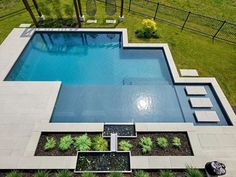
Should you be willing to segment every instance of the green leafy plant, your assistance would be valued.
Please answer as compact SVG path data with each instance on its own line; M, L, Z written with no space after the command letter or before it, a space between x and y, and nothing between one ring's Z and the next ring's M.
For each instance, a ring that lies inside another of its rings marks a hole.
M189 166L188 165L185 173L185 177L204 177L203 173L199 170Z
M78 137L75 137L74 145L76 149L76 150L81 151L86 151L91 149L91 147L92 143L90 138L89 138L87 134L85 134Z
M49 176L47 171L43 170L39 170L35 173L34 173L33 177L48 177Z
M47 151L52 149L55 148L56 144L56 142L55 138L51 137L50 139L50 137L46 137L46 142L44 146L44 150Z
M99 136L95 136L93 139L93 148L97 151L104 151L108 150L108 143L106 139L104 139L100 134Z
M64 136L60 138L59 149L62 151L66 151L70 148L73 143L73 137L72 139L71 135L66 135L68 136Z
M55 177L72 177L73 175L73 173L71 171L67 170L59 170L61 171L57 171L57 174L56 172Z
M182 144L181 141L181 139L177 137L174 137L172 141L172 145L175 147L180 148Z
M149 173L142 170L138 170L134 172L134 177L149 177Z
M160 177L175 177L174 173L172 171L168 170L161 170L160 173Z
M130 151L133 146L133 145L128 142L130 141L128 141L123 140L119 142L119 148L123 151Z
M144 19L142 22L142 28L137 30L136 29L136 33L135 31L137 37L140 38L159 38L159 35L157 33L157 29L156 22L154 20L148 19Z
M6 177L23 177L23 174L19 172L14 170L15 171L12 171L6 174Z
M151 151L152 149L152 141L150 137L142 137L140 140L139 145L141 146L142 150L143 153L147 153Z
M108 177L123 177L123 174L119 172L113 172L109 174Z
M84 172L86 173L82 173L81 176L82 177L95 177L97 176L93 173L89 172Z
M168 147L169 143L168 145L168 140L164 137L158 137L157 140L157 145L162 148L163 148L163 149Z

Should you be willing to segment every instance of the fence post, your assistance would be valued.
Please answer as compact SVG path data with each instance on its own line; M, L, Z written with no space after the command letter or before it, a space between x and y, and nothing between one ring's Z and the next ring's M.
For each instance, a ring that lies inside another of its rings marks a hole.
M130 13L131 7L131 0L129 0L129 6L128 10Z
M227 21L223 21L222 25L220 27L215 34L214 34L212 39L214 40L214 39L220 31L225 24L226 22Z
M156 8L156 9L154 17L154 21L156 19L156 15L160 4L159 3L158 1Z
M181 29L181 32L183 30L188 19L191 13L190 11L189 11L184 23Z

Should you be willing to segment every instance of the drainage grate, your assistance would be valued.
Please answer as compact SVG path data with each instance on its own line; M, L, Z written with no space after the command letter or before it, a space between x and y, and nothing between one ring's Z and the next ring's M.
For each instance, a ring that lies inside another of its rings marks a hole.
M104 129L103 136L106 137L110 137L112 133L117 133L118 137L128 137L126 138L133 137L137 137L137 134L135 129L135 125L133 124L106 124L104 125Z

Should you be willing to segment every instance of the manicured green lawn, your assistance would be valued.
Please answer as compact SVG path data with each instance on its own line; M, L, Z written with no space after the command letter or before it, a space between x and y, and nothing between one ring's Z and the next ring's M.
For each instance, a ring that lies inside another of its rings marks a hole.
M134 33L140 26L141 21L144 17L131 13L125 12L125 21L117 25L110 25L108 26L104 24L104 20L105 14L103 5L97 4L99 10L97 13L98 24L94 25L87 25L84 27L109 27L128 28L129 38L129 42L145 42L168 43L170 47L175 61L178 68L194 68L198 70L201 76L209 76L216 77L223 90L231 104L232 105L236 106L236 46L219 41L212 42L210 38L206 37L186 31L181 32L179 28L174 27L161 22L157 22L160 39L142 40L136 38ZM179 7L195 9L202 13L212 15L216 14L218 17L223 14L230 19L236 19L236 13L233 11L236 5L234 1L227 0L223 2L216 0L204 2L205 6L204 5L205 10L198 9L199 4L194 1L184 1L168 0L168 3ZM0 44L12 29L22 23L31 23L31 20L27 12L23 12L0 20ZM15 5L10 6L5 14L9 13L9 9L13 10L18 10L20 5L22 8L21 2L17 1ZM2 15L5 8L0 9L1 15ZM167 2L167 0L161 0L161 2ZM117 11L116 18L119 14L119 11Z

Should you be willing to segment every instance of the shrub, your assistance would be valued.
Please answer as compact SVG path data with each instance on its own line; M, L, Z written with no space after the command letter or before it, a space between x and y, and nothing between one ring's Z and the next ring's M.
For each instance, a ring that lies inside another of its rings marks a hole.
M23 174L17 171L12 171L8 173L7 172L6 177L22 177L23 175Z
M135 31L137 37L142 38L151 38L151 37L155 38L159 38L159 34L158 36L157 31L156 22L154 20L148 19L144 19L142 22L142 28L137 30L136 29L136 33Z
M203 173L199 170L197 169L192 168L194 167L187 167L185 174L185 177L204 177Z
M113 172L109 174L108 177L123 177L123 174L119 172Z
M48 177L48 172L44 170L39 170L35 173L34 173L33 177Z
M59 170L61 171L57 171L57 174L56 172L55 177L72 177L73 175L73 173L71 171L67 170Z
M62 151L66 151L70 148L73 143L73 137L72 139L71 135L66 135L68 136L64 136L60 138L59 149Z
M89 172L84 172L86 173L81 174L81 177L95 177L97 176L93 173Z
M177 137L174 137L172 141L172 145L175 147L180 148L182 144L181 143L181 139Z
M169 170L161 170L160 173L160 177L175 177L174 173Z
M88 134L85 134L78 137L75 137L75 140L74 145L76 149L76 150L81 151L86 151L91 149L91 145L92 145L91 139L86 135Z
M56 142L55 138L51 137L50 139L50 137L46 137L46 141L47 141L44 146L44 149L45 151L50 150L54 148L55 148L56 144Z
M99 135L100 136L95 136L93 140L93 148L97 151L106 151L108 148L108 144L107 140L103 138L103 137Z
M138 170L134 172L134 177L149 177L149 173L142 170Z
M133 146L133 145L128 142L130 141L128 141L123 140L119 142L119 148L123 151L130 151Z
M151 151L152 147L152 141L150 137L143 137L141 138L139 143L142 149L143 154L144 153L147 153Z
M158 137L157 140L157 145L162 148L163 148L163 149L168 147L169 143L168 145L168 140L164 137Z

